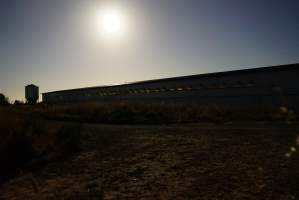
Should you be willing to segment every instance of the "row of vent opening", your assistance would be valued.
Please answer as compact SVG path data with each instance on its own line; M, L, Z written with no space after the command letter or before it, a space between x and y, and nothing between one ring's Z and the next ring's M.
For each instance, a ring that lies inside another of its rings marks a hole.
M192 91L204 89L216 89L235 88L254 87L255 84L251 83L243 84L245 83L238 82L237 84L229 85L216 85L216 84L209 86L205 86L201 85L196 87L187 86L187 87L164 88L160 88L140 89L132 89L126 90L110 91L106 91L102 90L98 92L93 92L85 93L69 94L65 96L110 96L114 95L131 94L147 94L151 93L168 92L177 92ZM61 99L65 95L62 95L57 94ZM51 94L55 97L56 95Z
M113 95L130 94L147 94L151 93L168 92L175 92L192 91L204 89L222 89L229 88L228 86L220 85L222 86L216 85L212 85L214 86L204 87L186 87L168 88L164 88L138 89L134 89L123 91L101 92L103 91L98 92L99 95L107 96L108 95ZM244 84L242 85L235 85L229 87L253 87L253 84L248 84L244 85ZM90 93L89 97L91 95ZM88 97L88 94L87 95Z

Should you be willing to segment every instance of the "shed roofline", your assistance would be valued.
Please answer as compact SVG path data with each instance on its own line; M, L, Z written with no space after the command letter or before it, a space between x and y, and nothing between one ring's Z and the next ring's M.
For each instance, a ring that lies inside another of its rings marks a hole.
M264 72L269 71L267 72L276 71L280 71L291 70L297 68L299 69L299 63L292 63L294 64L290 64L271 66L265 67L251 68L247 68L238 70L234 70L218 72L209 73L203 74L199 74L183 76L166 78L148 80L133 82L121 84L109 85L100 86L88 87L72 89L62 90L43 93L42 94L60 93L61 92L76 91L88 89L107 88L119 86L124 86L137 84L148 83L152 83L166 81L178 80L185 79L194 78L215 77L234 74L232 75L247 73Z

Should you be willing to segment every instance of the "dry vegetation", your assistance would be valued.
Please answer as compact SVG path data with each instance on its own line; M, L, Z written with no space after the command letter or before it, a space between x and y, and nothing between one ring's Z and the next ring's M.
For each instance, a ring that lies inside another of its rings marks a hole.
M276 111L270 110L245 112L234 112L215 106L200 107L196 106L154 105L141 105L115 104L110 106L91 104L73 106L49 106L41 105L34 107L27 106L0 108L0 126L1 132L0 155L1 162L0 175L0 199L163 199L228 199L298 199L299 172L298 168L299 160L299 127L295 114L285 109ZM97 122L115 124L132 124L130 125L116 125L84 124L80 122Z
M299 131L298 125L276 124L250 124L251 128L243 125L226 125L200 124L202 125L176 126L140 126L84 125L81 149L73 156L61 161L49 163L40 169L20 174L9 182L0 187L0 198L9 199L105 199L220 199L228 200L235 199L248 199L252 200L259 199L298 199L298 185L299 173L298 169L299 155L292 148L298 148L296 141Z
M8 108L0 108L0 128L1 132L0 151L0 157L1 161L0 170L0 183L14 175L20 171L27 168L36 167L51 160L68 156L78 150L80 139L80 125L69 124L59 125L61 126L53 125L49 126L40 120L33 118L31 114L27 115L14 109Z
M39 113L42 118L67 121L90 122L116 124L170 124L185 123L208 122L220 122L237 121L286 120L295 120L296 117L293 111L283 107L281 110L278 108L260 108L241 110L233 110L222 106L212 105L206 105L202 106L193 104L186 105L182 104L144 104L114 103L108 104L87 103L68 105L46 105L36 108L36 113Z

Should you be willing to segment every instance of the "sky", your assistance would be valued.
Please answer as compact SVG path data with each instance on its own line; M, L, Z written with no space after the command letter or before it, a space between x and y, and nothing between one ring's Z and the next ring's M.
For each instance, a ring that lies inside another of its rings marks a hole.
M174 0L24 0L0 0L0 93L4 93L11 100L24 100L24 86L32 83L38 85L41 93L45 92L83 87L118 84L137 81L161 78L205 73L275 65L299 62L299 0ZM125 34L108 37L104 37L99 26L99 14L107 7L116 9L120 13L125 22Z

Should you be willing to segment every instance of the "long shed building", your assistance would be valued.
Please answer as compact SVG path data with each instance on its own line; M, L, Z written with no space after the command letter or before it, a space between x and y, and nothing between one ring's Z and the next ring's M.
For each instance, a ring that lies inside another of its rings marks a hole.
M299 64L284 65L258 68L222 72L194 75L137 82L119 85L92 87L58 91L43 93L43 102L48 103L74 103L90 101L103 102L118 102L123 101L128 102L151 103L185 103L208 104L218 104L235 107L280 106L287 106L292 108L298 110L299 106Z

